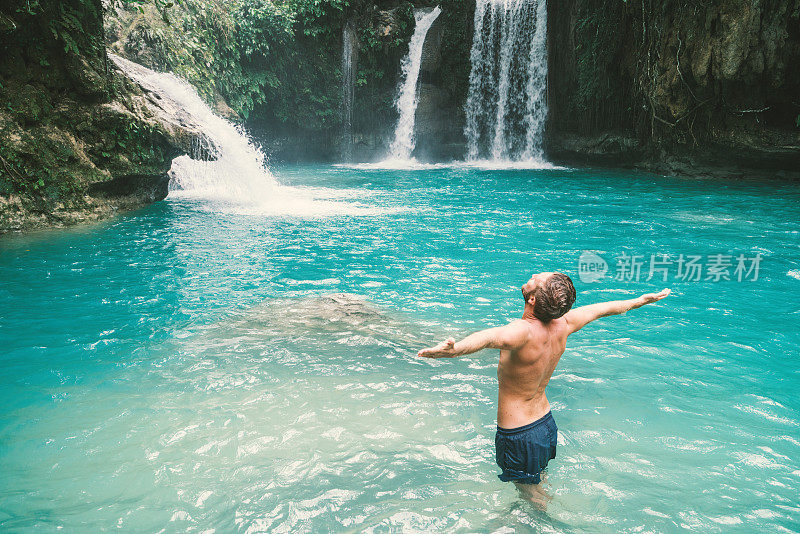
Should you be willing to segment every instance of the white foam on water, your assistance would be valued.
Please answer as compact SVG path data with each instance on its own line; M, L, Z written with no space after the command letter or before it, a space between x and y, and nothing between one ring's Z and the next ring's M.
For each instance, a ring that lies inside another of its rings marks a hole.
M569 167L558 166L544 160L522 160L518 161L502 160L474 160L433 163L420 162L412 158L407 160L397 159L389 159L372 163L344 163L334 164L335 167L362 170L407 170L464 169L495 170L501 171L508 170L565 170Z
M555 165L543 159L498 160L483 159L469 160L458 164L464 168L472 168L486 170L537 170L560 169L566 169L566 167Z
M449 164L439 163L428 163L420 162L413 158L403 159L390 158L377 162L369 163L365 162L359 163L349 163L333 164L336 167L359 170L425 170L443 168L447 168Z

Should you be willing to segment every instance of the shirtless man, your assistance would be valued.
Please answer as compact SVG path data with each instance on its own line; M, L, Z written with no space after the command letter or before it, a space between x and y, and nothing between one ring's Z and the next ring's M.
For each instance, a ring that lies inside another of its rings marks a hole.
M502 472L499 477L503 482L512 481L525 497L536 500L537 486L541 480L540 474L550 460L556 456L557 427L551 412L545 389L558 362L565 349L567 337L595 319L623 313L660 300L671 294L669 289L628 300L613 301L589 305L570 310L577 296L571 278L561 273L545 272L535 274L521 288L525 303L522 318L501 327L487 329L473 334L458 342L451 338L433 347L419 351L418 356L432 358L449 358L473 353L488 348L500 349L498 372L499 388L497 418L496 461Z

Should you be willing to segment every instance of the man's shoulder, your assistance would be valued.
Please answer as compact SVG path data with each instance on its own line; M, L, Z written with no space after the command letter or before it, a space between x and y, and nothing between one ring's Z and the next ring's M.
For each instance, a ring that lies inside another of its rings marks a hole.
M503 330L509 333L522 334L528 335L536 330L536 325L528 320L522 319L516 319L503 326Z
M515 346L519 347L529 341L531 332L529 322L522 319L516 319L499 328L499 335L503 337L504 344Z

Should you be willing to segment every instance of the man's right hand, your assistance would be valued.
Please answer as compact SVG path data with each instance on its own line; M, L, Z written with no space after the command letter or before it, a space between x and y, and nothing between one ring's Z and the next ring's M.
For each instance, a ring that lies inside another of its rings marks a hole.
M455 339L451 337L446 340L432 347L420 350L417 355L420 357L434 358L449 357L455 355L454 347L455 343Z

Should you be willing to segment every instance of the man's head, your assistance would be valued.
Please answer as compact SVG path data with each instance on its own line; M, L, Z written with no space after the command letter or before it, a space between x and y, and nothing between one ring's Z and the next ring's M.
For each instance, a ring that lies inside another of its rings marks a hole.
M526 303L532 306L534 315L542 322L548 322L562 316L569 311L576 299L576 292L570 278L562 273L554 272L544 272L533 275L522 287L522 293Z

